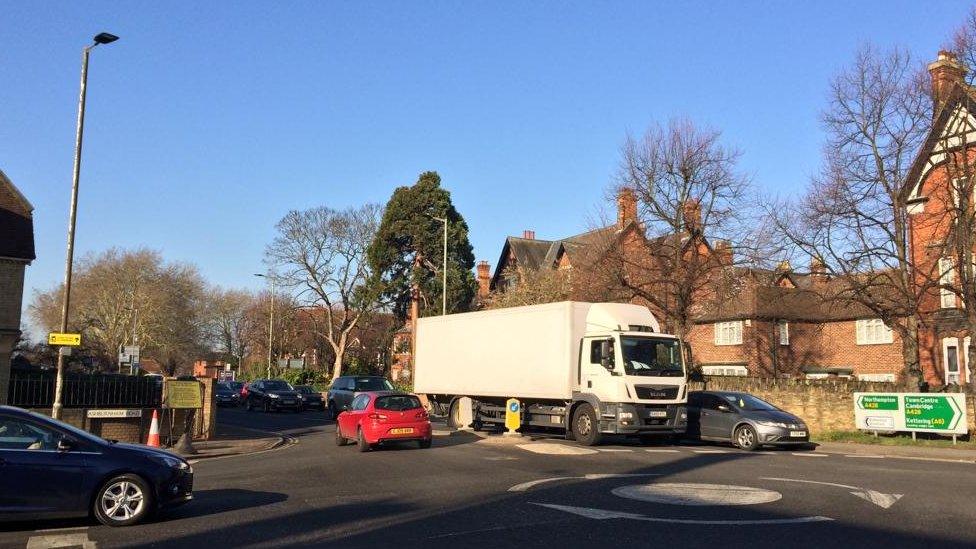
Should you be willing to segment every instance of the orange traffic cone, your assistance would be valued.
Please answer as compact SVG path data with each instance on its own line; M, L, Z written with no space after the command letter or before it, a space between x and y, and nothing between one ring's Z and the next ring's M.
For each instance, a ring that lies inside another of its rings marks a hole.
M158 413L154 408L148 438L147 445L151 447L160 447L160 441L158 419Z

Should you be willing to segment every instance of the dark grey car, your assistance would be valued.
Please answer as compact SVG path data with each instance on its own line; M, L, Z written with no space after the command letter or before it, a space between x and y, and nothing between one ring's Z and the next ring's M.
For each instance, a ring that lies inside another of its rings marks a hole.
M803 420L768 403L749 393L717 391L693 391L688 396L688 437L708 441L729 442L745 450L754 450L764 445L783 446L809 444L809 431Z
M396 391L391 382L381 376L342 376L337 378L327 393L327 400L331 418L335 419L339 413L350 409L353 398L360 392L369 391Z

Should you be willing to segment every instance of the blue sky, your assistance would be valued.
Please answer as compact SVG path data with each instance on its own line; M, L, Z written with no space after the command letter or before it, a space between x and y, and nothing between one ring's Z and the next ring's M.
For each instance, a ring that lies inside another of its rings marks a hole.
M208 280L226 286L261 287L262 256L277 220L290 209L327 205L337 208L387 200L394 187L412 183L421 171L438 170L470 227L476 258L496 262L504 236L533 228L541 239L586 231L604 200L625 135L677 115L723 130L725 142L743 149L742 166L766 194L796 194L817 168L823 135L818 121L831 75L848 63L859 44L901 45L930 61L970 7L963 2L589 2L386 2L226 2L216 3L23 2L2 0L4 46L0 51L0 167L34 204L38 260L28 269L26 302L34 290L58 283L63 267L81 47L98 31L121 35L119 42L93 51L77 239L79 253L115 246L157 248L169 259L194 262Z

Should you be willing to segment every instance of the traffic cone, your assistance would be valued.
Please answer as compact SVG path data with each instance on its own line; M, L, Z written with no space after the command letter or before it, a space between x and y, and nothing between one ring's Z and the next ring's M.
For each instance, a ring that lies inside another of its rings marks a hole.
M160 448L160 441L158 419L158 415L157 410L154 409L153 412L147 444L148 446L153 447Z

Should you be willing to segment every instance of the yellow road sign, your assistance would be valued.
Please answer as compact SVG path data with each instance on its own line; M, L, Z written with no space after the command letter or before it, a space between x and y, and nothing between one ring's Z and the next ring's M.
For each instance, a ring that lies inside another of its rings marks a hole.
M49 333L48 343L52 346L81 346L81 334L73 333Z
M198 381L183 381L167 380L165 383L165 389L163 405L166 408L202 408L202 398L200 384Z

